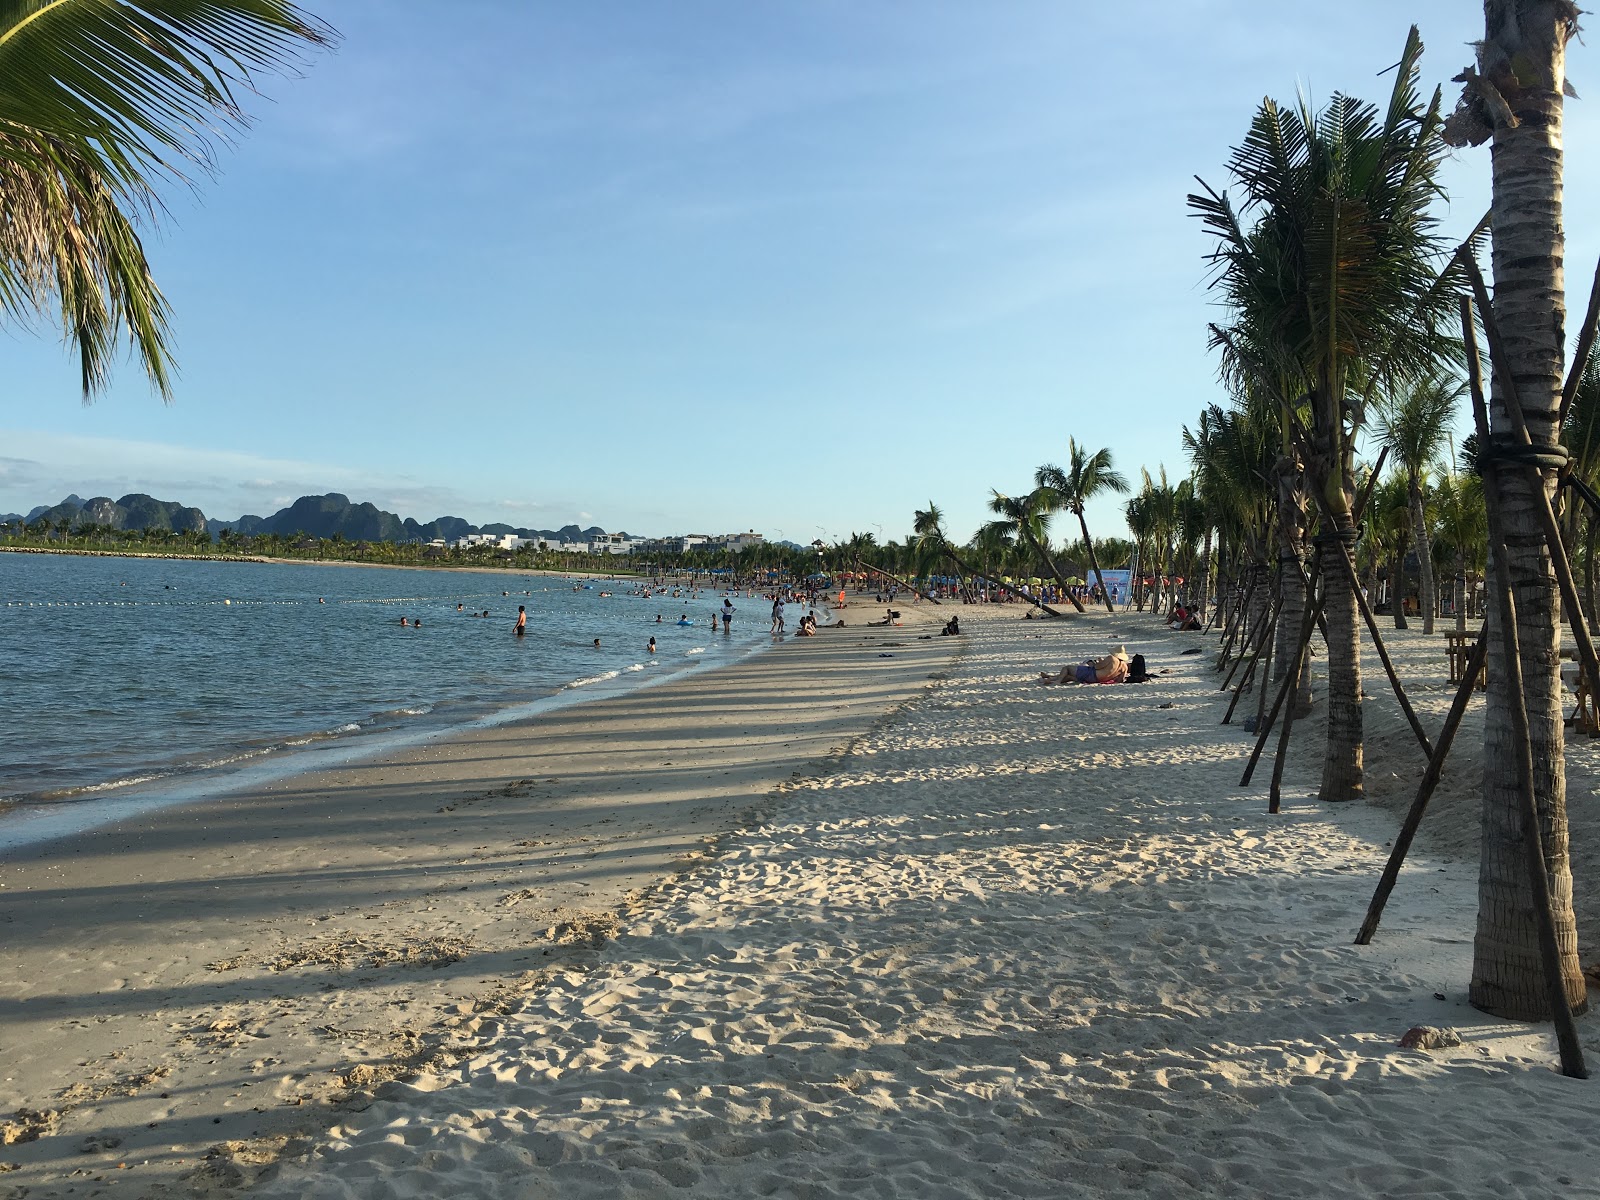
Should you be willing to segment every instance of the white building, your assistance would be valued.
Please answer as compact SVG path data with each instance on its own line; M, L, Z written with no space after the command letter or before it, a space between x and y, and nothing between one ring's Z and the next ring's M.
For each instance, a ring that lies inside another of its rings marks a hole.
M465 535L450 544L453 549L468 549L480 546L497 550L514 551L524 546L531 546L535 544L532 539L526 539L513 534L486 534L481 533Z
M751 530L741 533L721 535L714 539L715 544L735 552L740 552L753 547L759 547L765 543L764 536Z

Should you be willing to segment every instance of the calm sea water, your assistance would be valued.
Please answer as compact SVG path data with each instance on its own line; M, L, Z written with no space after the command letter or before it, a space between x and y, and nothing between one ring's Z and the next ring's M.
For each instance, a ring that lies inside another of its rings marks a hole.
M39 555L0 553L0 684L9 726L0 743L0 847L30 812L40 828L82 827L134 792L157 804L163 795L191 794L271 760L274 774L432 733L634 686L740 656L770 642L767 603L740 598L731 636L710 626L722 594L703 589L696 598L634 597L630 581L569 580L523 574ZM518 603L529 608L529 634L519 639L512 632ZM80 811L71 821L37 819L69 805ZM400 616L423 619L419 629L399 627ZM676 625L685 612L696 624Z

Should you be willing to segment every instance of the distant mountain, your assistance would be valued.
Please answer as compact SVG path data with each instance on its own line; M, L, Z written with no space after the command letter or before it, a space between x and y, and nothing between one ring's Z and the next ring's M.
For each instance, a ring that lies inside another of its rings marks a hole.
M7 513L5 514L0 514L0 524L6 524L24 521L23 514L13 513Z
M28 523L34 522L53 507L58 508L70 505L73 509L81 508L84 503L82 499L75 494L71 494L58 505L54 506L42 505L36 507L29 512L26 519Z
M479 527L459 517L445 516L423 523L379 509L369 502L354 503L344 494L330 493L320 496L304 496L270 516L244 515L235 520L209 519L198 509L140 494L130 494L114 501L105 496L85 500L73 493L56 505L35 507L25 521L69 522L75 527L96 525L119 529L154 529L181 532L200 530L216 535L230 530L242 536L265 534L327 538L338 536L348 541L450 541L473 533L508 534L557 545L563 542L587 542L608 532L596 525L583 530L574 523L557 530L542 530L492 523Z
M85 501L73 494L54 506L34 508L27 517L28 523L43 521L55 524L67 522L76 527L95 525L115 529L158 530L179 532L206 531L207 521L202 511L173 501L160 501L146 494L129 494L116 501L104 496Z

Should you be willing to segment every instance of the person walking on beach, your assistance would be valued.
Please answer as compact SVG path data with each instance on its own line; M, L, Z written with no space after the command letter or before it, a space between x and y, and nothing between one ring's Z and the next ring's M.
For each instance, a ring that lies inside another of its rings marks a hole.
M736 610L729 598L725 598L722 607L720 615L724 633L731 632L731 621Z
M525 606L519 605L518 610L518 614L514 628L516 636L520 638L524 636L526 632L527 619Z

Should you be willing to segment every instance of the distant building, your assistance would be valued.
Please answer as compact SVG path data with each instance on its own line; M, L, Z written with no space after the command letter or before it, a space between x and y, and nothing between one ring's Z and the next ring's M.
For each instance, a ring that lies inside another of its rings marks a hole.
M764 536L751 530L741 533L721 535L712 540L717 547L739 552L765 544Z
M452 549L468 549L479 547L511 552L526 546L533 546L535 541L512 534L466 534L450 543Z

